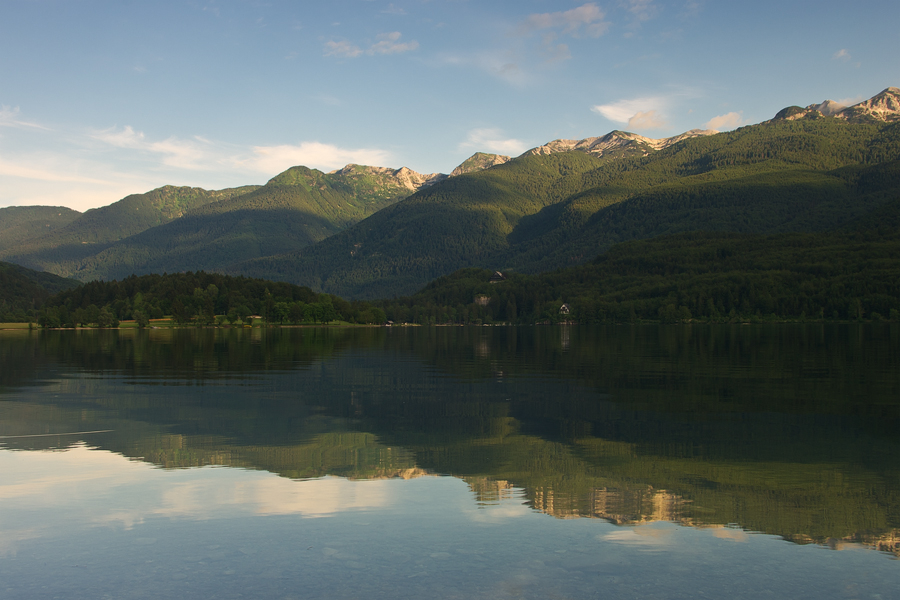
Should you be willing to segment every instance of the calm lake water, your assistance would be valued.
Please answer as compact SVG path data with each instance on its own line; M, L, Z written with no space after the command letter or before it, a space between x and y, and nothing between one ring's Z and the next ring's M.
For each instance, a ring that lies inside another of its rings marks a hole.
M211 330L0 332L0 599L186 598L460 599L547 598L896 598L900 587L900 333L898 325L819 325Z

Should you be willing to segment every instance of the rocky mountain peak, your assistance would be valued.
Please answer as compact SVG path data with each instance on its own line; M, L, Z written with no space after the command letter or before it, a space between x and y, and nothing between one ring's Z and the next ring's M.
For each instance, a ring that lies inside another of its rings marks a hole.
M831 100L827 100L819 104L813 104L803 108L796 106L787 107L778 112L773 120L794 120L808 118L833 117L845 120L873 120L885 122L900 121L900 88L888 87L877 95L863 102L847 107Z
M509 156L477 152L453 170L450 175L451 177L483 170L497 165L506 163L510 160Z
M846 105L841 104L831 100L827 100L822 103L809 105L806 109L811 110L816 110L826 116L834 116L846 108Z
M646 155L653 151L665 148L673 144L689 138L715 134L715 130L703 130L695 129L673 137L658 139L648 138L634 133L615 130L603 136L587 138L580 140L571 140L559 139L527 151L524 155L549 155L557 152L580 151L600 156L616 151Z
M440 173L422 174L405 167L394 169L386 167L378 167L353 164L349 164L339 170L331 171L328 175L338 175L351 178L356 178L364 176L373 176L387 181L395 185L414 191L433 184L444 179L448 176Z
M843 110L835 116L843 119L864 118L868 117L879 121L892 122L900 120L900 88L894 87L889 87L884 90L870 99L857 104Z

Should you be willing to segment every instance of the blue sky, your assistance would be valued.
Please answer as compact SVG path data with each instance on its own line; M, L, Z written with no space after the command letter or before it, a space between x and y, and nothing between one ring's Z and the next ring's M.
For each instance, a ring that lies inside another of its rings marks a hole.
M900 82L896 45L900 28L900 3L893 1L739 2L703 0L513 1L421 0L245 1L3 0L0 27L0 206L42 204L88 209L167 184L215 189L262 182L298 163L327 171L352 163L447 173L477 150L513 155L557 138L580 139L622 129L658 139L696 128L729 129L766 120L783 107L832 100L853 104Z

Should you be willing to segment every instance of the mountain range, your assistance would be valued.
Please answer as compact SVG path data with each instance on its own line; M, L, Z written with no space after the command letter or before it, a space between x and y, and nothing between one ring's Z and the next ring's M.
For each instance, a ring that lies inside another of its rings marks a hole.
M207 270L287 281L350 298L384 298L413 293L433 279L467 266L536 273L587 262L618 242L698 230L743 233L822 232L857 219L900 194L900 90L890 87L869 100L844 108L832 102L782 109L772 120L723 133L695 130L666 139L653 139L621 131L582 140L554 140L514 158L478 152L448 175L355 165L327 173L297 165L262 185L214 191L167 186L83 213L59 207L13 207L0 209L0 260L81 280L120 279L132 274Z

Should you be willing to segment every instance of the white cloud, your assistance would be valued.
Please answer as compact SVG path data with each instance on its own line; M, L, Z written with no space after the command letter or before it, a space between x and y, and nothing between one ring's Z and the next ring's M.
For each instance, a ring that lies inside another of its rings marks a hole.
M572 57L567 44L555 44L556 34L552 32L544 36L543 41L542 50L547 62L555 62L561 60L566 60Z
M695 0L688 0L685 4L682 10L682 17L693 17L697 15L700 11L702 7L700 2Z
M743 124L743 119L742 114L735 112L730 112L723 115L720 115L713 118L704 125L704 129L712 129L720 131L730 130L738 127Z
M45 130L48 131L51 129L36 123L25 121L20 118L20 110L18 107L14 108L4 105L0 105L0 127L7 127Z
M459 147L461 150L466 149L474 149L477 151L483 151L513 156L517 156L529 148L525 142L512 138L504 138L502 130L494 128L483 128L481 129L474 129L469 132L466 141L461 143Z
M126 126L120 132L113 128L97 132L92 135L93 138L119 148L140 148L145 145L143 132L137 132L130 126Z
M41 166L48 163L37 160L33 156L23 161L13 161L0 157L0 175L11 177L41 181L91 184L104 185L112 185L109 181L101 179L83 176L66 170L50 169Z
M392 54L401 53L417 49L419 45L417 41L413 41L406 43L400 43L399 40L401 36L401 32L391 32L378 35L378 41L371 46L367 53L371 55L378 54Z
M335 56L345 58L356 58L363 54L372 55L398 54L418 49L419 44L416 40L400 43L401 33L397 31L379 34L375 43L365 50L347 41L330 41L325 44L325 56Z
M851 58L850 54L847 49L842 49L834 53L835 54L831 57L835 60L840 60L847 63Z
M551 29L561 30L564 35L570 35L578 38L582 32L591 37L598 37L606 31L609 24L603 21L605 14L595 3L588 3L579 7L565 11L546 13L532 14L519 26L520 33L525 34L540 30Z
M637 130L660 129L666 127L668 124L660 114L655 109L650 111L638 112L629 119L627 123L629 128L633 130Z
M404 9L395 5L392 2L387 8L382 11L382 13L389 14L401 15L405 15L408 13Z
M65 149L0 155L0 177L4 181L0 191L0 206L24 206L29 205L66 206L80 211L112 203L132 193L145 191L166 183L177 183L167 176L165 182L145 169L121 172L113 162L91 153L90 149L83 146L71 150Z
M42 131L36 141L24 140L23 144L36 143L39 149L26 151L0 147L0 206L51 205L82 210L107 205L133 193L141 193L166 184L195 186L213 189L258 182L263 176L267 179L292 166L301 165L328 171L353 163L381 166L390 165L393 158L389 152L378 148L347 148L315 141L302 141L295 144L250 146L216 141L197 136L190 138L169 137L157 140L131 126L95 131L65 131L56 133L49 146ZM37 130L25 129L25 134L36 138Z
M638 21L644 21L648 20L654 16L657 9L652 0L624 0L621 3L627 10L633 14Z
M363 52L360 48L346 41L341 41L337 42L333 41L328 41L325 45L325 56L334 56L346 58L353 58L361 55Z
M450 65L456 67L474 67L517 87L523 87L532 79L525 70L520 67L520 57L513 51L495 51L469 55L453 54L438 55L437 63L441 65Z
M629 123L633 118L638 117L639 113L647 113L651 112L658 113L666 104L665 99L660 97L640 97L642 98L625 99L612 103L594 106L591 110L600 114L610 120L622 123Z
M348 149L318 142L303 142L298 145L258 146L252 147L252 155L248 157L235 157L234 162L235 166L254 171L274 175L294 166L302 165L327 171L340 168L350 163L379 166L384 166L391 161L390 152L372 148Z
M218 144L200 137L185 140L173 137L157 142L146 141L143 132L136 132L129 126L120 131L110 130L94 135L95 139L103 141L116 147L159 155L164 165L181 169L215 171L226 168L266 174L272 176L290 167L300 165L326 170L338 169L349 163L383 166L391 160L390 152L374 148L349 149L315 141L305 141L296 145L286 144L270 146L254 146L249 149L223 144Z
M839 105L846 107L852 106L864 101L866 99L861 95L857 95L859 96L845 98L835 101Z
M104 130L93 134L93 138L119 148L136 150L161 155L163 164L181 169L196 170L206 170L220 161L220 151L216 148L214 143L199 137L191 139L179 139L173 136L165 140L153 142L146 141L143 133L134 131L131 126L126 126L120 131L114 129Z

